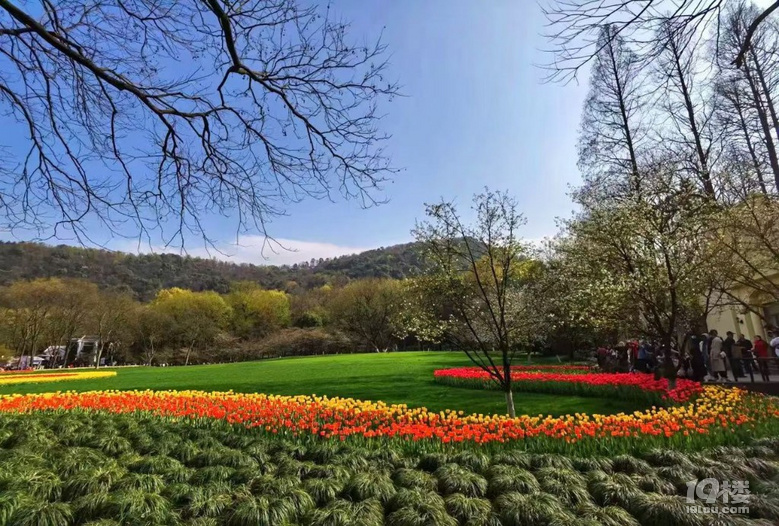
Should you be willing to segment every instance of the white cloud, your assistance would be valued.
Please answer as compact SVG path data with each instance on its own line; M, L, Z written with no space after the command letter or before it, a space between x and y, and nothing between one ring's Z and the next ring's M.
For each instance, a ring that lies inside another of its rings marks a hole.
M217 246L218 250L207 248L203 246L190 246L185 252L159 246L138 246L136 242L123 243L113 248L121 251L135 253L172 253L187 254L194 257L212 258L235 263L250 263L260 265L291 265L312 259L331 258L343 255L354 254L368 250L373 247L361 247L345 246L327 243L297 240L279 238L272 241L260 236L242 236L236 244L224 244Z

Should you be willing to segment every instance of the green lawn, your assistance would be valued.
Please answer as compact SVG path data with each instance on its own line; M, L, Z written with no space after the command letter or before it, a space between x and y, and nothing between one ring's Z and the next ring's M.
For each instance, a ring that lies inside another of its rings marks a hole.
M417 407L423 406L433 410L454 409L477 413L502 413L506 410L501 392L451 387L433 383L434 369L471 365L464 354L452 352L416 352L411 353L365 354L293 358L217 365L161 368L157 367L119 368L117 376L113 378L55 383L21 384L0 387L0 394L42 392L57 390L156 389L257 392L287 395L310 394L348 397L406 404ZM576 412L611 413L641 409L636 403L618 399L604 399L542 394L516 393L515 400L518 413L556 415Z

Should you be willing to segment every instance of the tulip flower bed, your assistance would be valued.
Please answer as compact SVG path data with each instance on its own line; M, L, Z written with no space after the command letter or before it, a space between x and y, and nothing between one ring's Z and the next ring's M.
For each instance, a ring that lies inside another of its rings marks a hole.
M373 440L405 444L414 450L450 443L489 445L498 449L506 445L534 451L586 454L629 452L667 446L699 448L716 444L736 443L746 437L778 431L779 409L771 398L750 394L741 390L710 386L704 389L694 402L667 408L653 408L632 414L600 415L575 414L561 417L524 415L513 419L502 415L465 415L457 411L430 412L425 409L350 399L307 396L287 396L189 391L114 391L74 392L0 396L0 413L37 413L42 411L85 410L115 413L143 412L165 417L222 420L273 435L290 437L347 439L362 443Z
M111 377L117 374L115 371L75 371L71 372L49 372L33 374L32 373L20 374L20 372L0 373L0 385L4 385L34 383L43 383L65 381L76 380L95 379Z
M703 389L700 383L684 379L677 379L676 388L669 391L667 378L656 380L653 375L638 373L593 373L582 370L571 372L568 366L548 366L544 369L513 366L512 371L512 385L515 392L535 392L568 395L603 397L619 397L643 401L650 405L666 405L670 403L686 402L699 395ZM491 379L488 373L479 367L463 367L458 368L435 370L434 377L437 382L458 387L468 387L484 389L499 389L499 385Z
M273 436L217 419L185 419L154 416L148 412L115 414L107 411L45 411L26 414L0 413L0 526L118 526L122 525L187 526L528 526L702 526L711 524L761 526L779 523L779 438L754 439L737 447L719 447L690 454L662 447L637 454L582 457L531 453L516 449L499 450L443 448L435 452L416 452L379 443L356 444L350 441L318 440ZM689 514L685 500L688 482L705 479L749 482L748 513L720 516L710 512ZM191 401L199 408L198 394L190 393L181 397L178 413ZM173 403L170 394L146 397L147 407L155 407L160 399ZM233 395L212 395L224 409ZM106 405L118 402L115 393L104 393Z

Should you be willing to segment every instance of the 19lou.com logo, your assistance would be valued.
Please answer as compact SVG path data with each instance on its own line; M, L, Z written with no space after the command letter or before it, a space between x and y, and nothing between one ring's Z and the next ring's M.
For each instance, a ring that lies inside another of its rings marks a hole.
M688 513L714 514L749 514L749 481L719 481L713 478L700 479L687 482L686 509Z

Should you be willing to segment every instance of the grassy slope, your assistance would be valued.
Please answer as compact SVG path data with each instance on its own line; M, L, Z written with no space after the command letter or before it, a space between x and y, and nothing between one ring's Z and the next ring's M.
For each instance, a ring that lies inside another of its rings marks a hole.
M140 389L192 389L214 391L260 392L286 395L309 394L349 397L426 407L433 410L454 409L477 413L501 413L506 410L501 392L450 387L433 383L433 370L441 368L471 365L463 354L450 352L402 353L349 355L296 358L204 366L158 368L118 368L118 376L114 378L43 384L20 384L0 387L0 394L38 392L61 390ZM516 393L515 398L518 413L556 415L576 412L609 413L639 409L635 403L617 399L605 399L525 393Z

